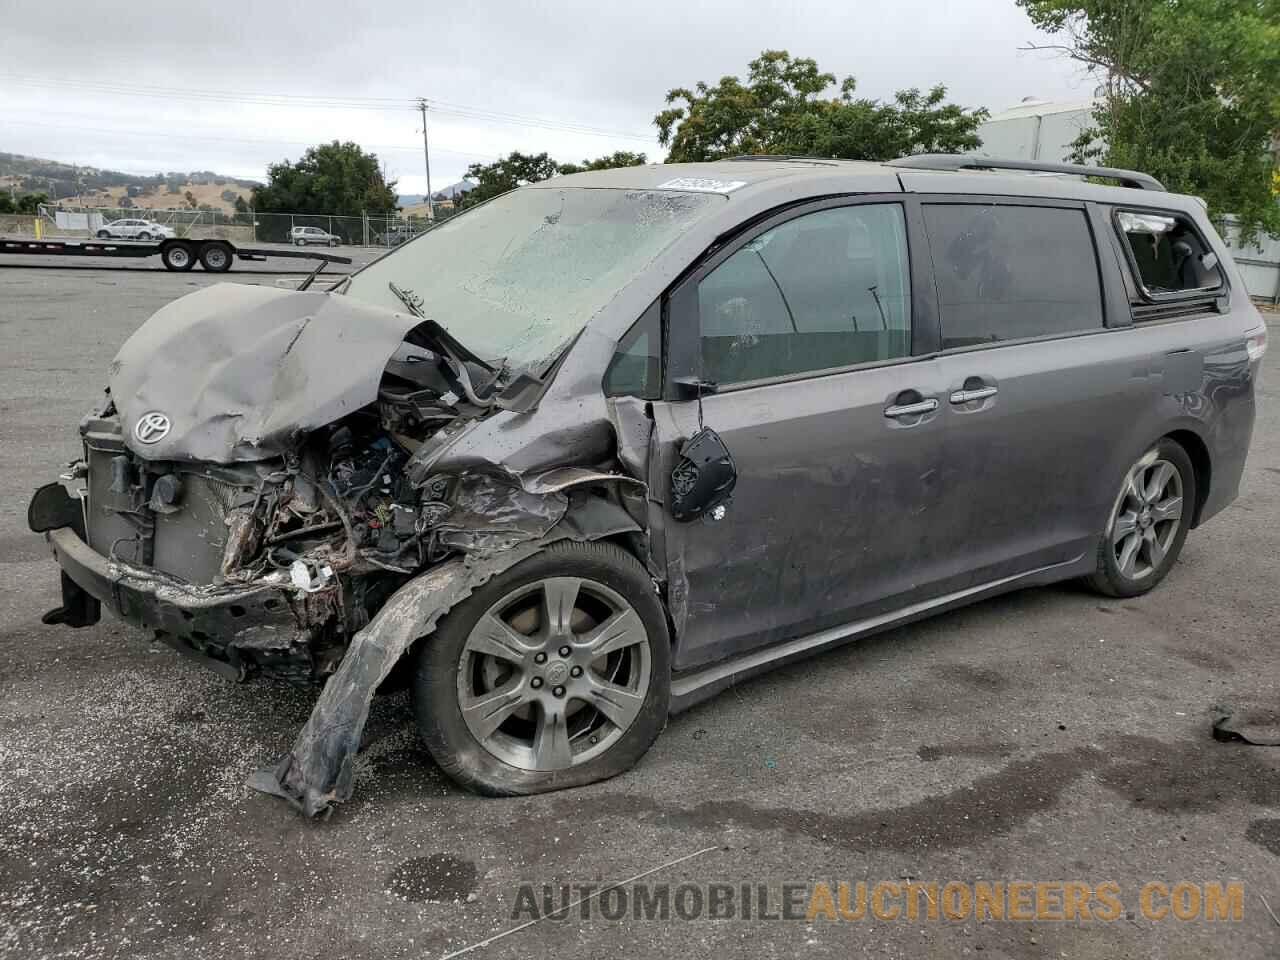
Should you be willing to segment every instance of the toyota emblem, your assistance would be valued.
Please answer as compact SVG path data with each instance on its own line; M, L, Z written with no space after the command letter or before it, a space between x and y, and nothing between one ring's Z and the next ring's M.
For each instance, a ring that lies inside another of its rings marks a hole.
M153 444L167 436L171 428L171 422L168 416L158 411L152 411L144 414L137 420L133 432L136 439L142 444Z

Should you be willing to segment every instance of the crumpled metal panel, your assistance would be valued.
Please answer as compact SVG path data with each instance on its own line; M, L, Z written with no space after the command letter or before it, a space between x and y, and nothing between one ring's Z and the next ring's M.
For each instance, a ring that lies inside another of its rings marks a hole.
M130 448L147 460L198 460L219 463L262 460L289 452L297 438L375 401L384 367L405 336L420 319L323 292L285 291L243 284L217 284L166 305L141 326L125 343L110 366L110 387ZM172 423L169 433L156 443L139 443L131 433L139 417L154 410L165 414Z

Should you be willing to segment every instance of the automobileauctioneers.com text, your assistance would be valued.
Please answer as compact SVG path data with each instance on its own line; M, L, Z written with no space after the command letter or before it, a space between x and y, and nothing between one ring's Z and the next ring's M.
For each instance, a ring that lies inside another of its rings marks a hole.
M1152 880L1128 889L1113 881L1092 883L1078 880L1022 881L883 881L832 882L818 881L775 884L741 883L644 883L520 884L515 895L512 920L768 920L813 922L1019 921L1112 922L1119 920L1239 922L1244 916L1245 890L1242 881L1216 882Z

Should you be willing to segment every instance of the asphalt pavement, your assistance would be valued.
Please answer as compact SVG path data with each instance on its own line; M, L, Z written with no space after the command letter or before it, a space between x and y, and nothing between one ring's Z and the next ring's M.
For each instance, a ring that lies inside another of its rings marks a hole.
M24 521L28 494L78 454L76 421L100 396L107 366L120 343L159 306L220 278L150 269L58 269L10 258L0 268L0 670L0 957L440 958L505 933L531 916L520 884L549 885L559 906L559 884L598 886L656 870L638 884L765 886L769 917L608 919L608 896L505 936L464 955L477 958L698 957L1277 958L1279 950L1280 874L1280 748L1213 741L1209 713L1216 704L1280 702L1280 317L1273 314L1254 441L1238 502L1189 537L1179 564L1156 591L1137 600L1104 600L1072 584L1023 591L891 632L746 683L673 720L638 768L602 785L530 798L480 799L451 785L418 745L406 695L378 698L367 730L353 800L317 823L243 786L248 773L282 755L308 714L313 694L266 682L232 685L110 618L87 630L42 626L39 615L58 603L57 568ZM846 883L923 884L929 901L948 883L1115 884L1121 908L1113 919L980 919L910 918L774 919L784 886ZM1140 898L1147 883L1241 884L1240 920L1153 919ZM287 285L269 262L220 279Z

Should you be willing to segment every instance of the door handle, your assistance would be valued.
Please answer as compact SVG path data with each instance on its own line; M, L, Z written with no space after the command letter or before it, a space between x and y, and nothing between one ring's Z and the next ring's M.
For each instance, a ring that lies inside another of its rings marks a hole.
M923 414L935 411L938 405L936 398L927 398L917 402L891 405L884 410L884 416L888 418L897 418Z
M955 391L950 394L950 402L957 405L988 398L996 395L999 389L995 386L989 385L983 387L971 389L963 389Z

